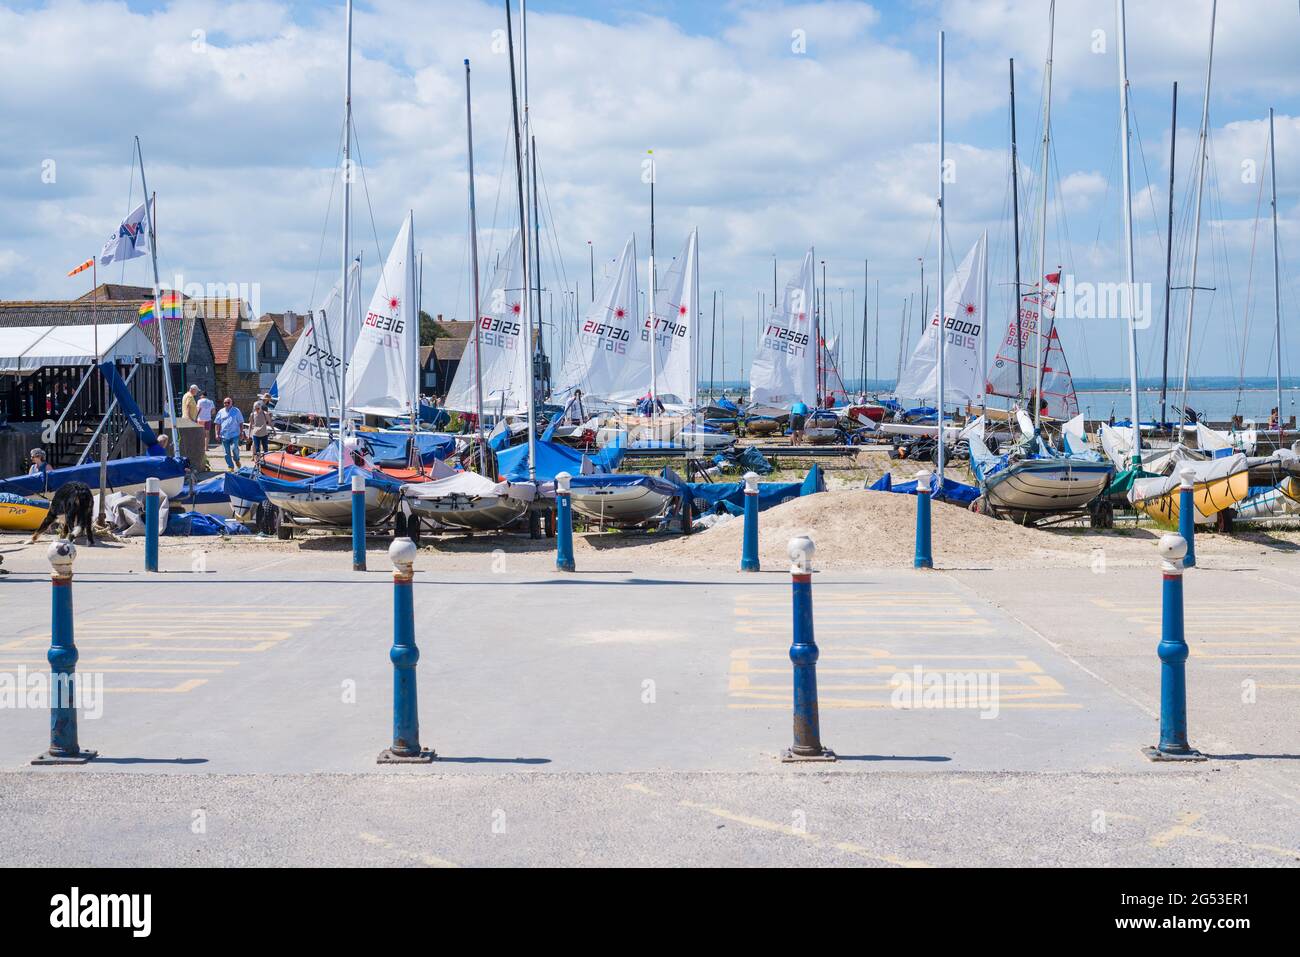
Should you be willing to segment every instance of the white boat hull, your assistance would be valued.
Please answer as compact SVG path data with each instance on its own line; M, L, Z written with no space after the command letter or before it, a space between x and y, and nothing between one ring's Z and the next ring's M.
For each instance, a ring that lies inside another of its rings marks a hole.
M502 529L512 524L527 512L528 502L502 495L466 495L459 492L437 497L425 499L408 497L407 501L412 513L419 518L431 520L446 526L476 531L490 531Z
M295 519L332 526L348 526L351 522L351 491L347 489L336 491L317 491L313 490L289 492L267 489L267 497L270 502ZM367 525L382 522L391 515L399 499L398 493L389 489L367 486L365 493L365 512Z
M644 486L590 487L571 491L573 510L585 517L603 524L624 525L634 525L653 520L666 512L674 497Z
M994 509L1020 513L1048 514L1069 512L1083 509L1103 491L1109 481L1110 473L1102 470L1077 468L1065 464L1058 466L1011 469L996 482L990 482L984 491L987 499Z

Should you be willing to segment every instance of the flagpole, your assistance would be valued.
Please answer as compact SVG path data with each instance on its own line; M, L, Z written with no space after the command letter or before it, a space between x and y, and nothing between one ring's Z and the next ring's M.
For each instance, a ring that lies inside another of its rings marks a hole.
M151 256L153 275L153 293L155 317L163 362L163 376L165 392L164 410L171 423L170 431L172 444L171 455L177 458L180 454L177 423L175 415L169 353L163 315L161 307L160 284L157 257L157 244L153 204L147 187L142 150L139 137L135 136L135 142L140 164L142 187L146 202L146 213L149 223Z
M939 268L937 282L938 321L937 342L937 446L936 460L939 494L943 494L945 472L944 409L944 381L946 322L945 260L944 256L945 228L945 89L944 32L940 30L938 42L939 89L939 152L940 180L939 203Z

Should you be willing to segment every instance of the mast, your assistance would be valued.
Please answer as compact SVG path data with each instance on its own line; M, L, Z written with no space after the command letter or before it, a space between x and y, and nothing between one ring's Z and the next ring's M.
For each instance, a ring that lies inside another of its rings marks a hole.
M1023 400L1024 394L1023 371L1023 354L1021 332L1021 316L1022 294L1020 231L1018 192L1018 155L1014 76L1014 57L1009 62L1010 90L1011 159L1013 202L1014 266L1014 286L1013 307L1016 338L1017 374L1017 401Z
M1051 94L1054 42L1055 0L1051 1L1049 12L1049 43L1045 71L1045 88L1040 185L1042 195L1039 222L1039 255L1036 281L1039 289L1038 304L1038 318L1036 326L1036 364L1034 402L1034 423L1036 434L1041 423L1043 362L1044 358L1043 328L1046 317L1046 259L1048 191L1050 144L1050 128Z
M650 416L653 428L657 410L657 372L656 337L657 331L655 269L655 200L654 191L656 175L656 165L652 149L647 151L649 156L650 192L650 250L648 268L649 283L648 306L648 341L650 352Z
M1195 294L1197 289L1198 258L1204 181L1207 162L1208 115L1211 84L1217 0L1212 0L1209 54L1207 59L1206 80L1198 147L1198 174L1193 236L1192 256L1183 362L1178 441L1182 441L1182 426L1187 420L1187 408L1188 374L1192 341Z
M480 474L487 475L486 446L483 429L484 410L483 404L481 349L481 297L477 241L476 198L475 187L471 100L471 76L470 61L465 58L466 110L468 167L470 248L471 281L474 315L476 412L478 454Z
M713 296L711 331L710 370L710 397L715 398L714 359L716 353L717 339L717 292L715 289Z
M1118 56L1121 109L1121 122L1122 172L1124 203L1123 213L1126 279L1126 300L1128 315L1130 391L1133 440L1132 449L1132 467L1137 470L1141 464L1141 441L1138 396L1137 328L1134 310L1137 292L1135 278L1130 162L1129 86L1127 72L1125 0L1116 0L1119 44Z
M512 0L506 0L508 53L510 64L511 90L518 210L521 227L520 234L524 290L521 298L527 367L526 385L527 407L529 477L531 481L536 481L536 410L534 380L533 320L531 302L531 268L528 228L529 221L525 196L527 181L524 170L523 146L515 68L512 17Z
M867 389L868 351L868 302L870 285L869 280L869 260L864 260L864 291L861 357L861 392L865 393ZM878 315L876 323L880 321Z
M1281 329L1278 218L1274 125L1274 110L1270 106L1269 117L1269 137L1273 242L1275 306L1275 348L1277 356L1276 387L1278 442L1278 450L1282 449L1284 444L1283 408L1282 399L1282 352Z
M828 382L826 371L826 364L827 356L824 339L826 329L828 325L827 312L826 279L826 265L825 260L821 261L823 275L822 280L821 308L819 316L819 325L817 338L818 354L820 404L825 402Z
M880 325L879 282L877 278L875 301L877 319L874 329L874 338L872 368L878 381L879 379L879 347Z
M154 311L163 362L163 377L165 393L164 410L171 423L171 455L179 458L178 430L174 409L173 389L170 366L170 359L165 331L165 321L161 308L160 284L157 257L157 239L154 218L154 199L150 196L145 179L144 162L139 136L135 136L135 143L140 162L142 189L146 204L150 235L150 249L152 262Z
M1170 327L1172 280L1172 254L1175 196L1174 192L1177 120L1178 85L1176 80L1173 84L1173 93L1171 126L1169 190L1168 203L1166 273L1165 291L1162 378L1159 427L1163 427L1166 420L1166 413L1168 382L1168 353Z
M944 408L945 388L944 376L946 327L945 278L944 246L945 242L945 87L944 32L940 30L938 42L939 97L939 166L940 180L939 203L939 265L937 283L938 320L937 339L937 444L936 459L939 491L942 496L945 476Z
M545 362L546 354L542 324L542 298L540 254L540 219L538 202L536 145L535 136L530 136L530 149L529 156L531 167L533 232L534 280L536 288L536 309L538 336L536 353L543 363L542 376L545 391L549 391L549 378L546 374Z
M343 483L346 464L344 446L347 433L347 374L350 349L349 321L350 317L349 279L351 188L352 171L350 157L350 143L352 123L352 55L353 9L352 0L347 0L346 15L347 50L345 76L345 140L343 154L344 202L343 200L341 308L343 318L341 351L343 372L340 393L338 482Z

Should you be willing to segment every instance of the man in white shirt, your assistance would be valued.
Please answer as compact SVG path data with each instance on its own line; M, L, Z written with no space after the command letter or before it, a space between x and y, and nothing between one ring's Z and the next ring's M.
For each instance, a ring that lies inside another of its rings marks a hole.
M240 452L239 445L244 418L241 411L233 403L230 397L223 399L223 408L217 412L214 420L218 431L229 471L237 471L240 466Z
M213 432L213 420L215 409L215 404L205 393L201 391L198 403L198 422L203 427L205 435L205 449L211 440Z

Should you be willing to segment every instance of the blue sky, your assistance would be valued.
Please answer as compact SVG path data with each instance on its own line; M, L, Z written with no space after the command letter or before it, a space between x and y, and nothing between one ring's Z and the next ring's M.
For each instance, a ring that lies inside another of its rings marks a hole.
M1007 57L1016 57L1023 201L1035 210L1047 4L1036 0L938 0L910 4L537 0L529 4L533 108L548 199L547 288L586 288L587 239L610 256L633 230L644 249L649 215L638 164L649 146L657 149L660 256L679 247L692 225L701 229L701 286L726 294L728 376L749 356L761 292L770 296L772 255L783 280L810 244L827 260L833 330L842 325L856 357L864 258L880 285L880 375L893 377L903 302L918 291L918 256L932 278L936 264L937 122L936 33L947 30L948 150L957 178L948 188L948 242L957 260L984 229L989 232L992 327L1011 315ZM263 310L303 309L322 298L336 271L338 195L331 196L342 96L342 3L318 0L127 2L0 2L0 104L9 125L0 150L0 208L12 226L0 240L0 298L75 296L63 273L98 247L126 206L133 133L142 135L160 205L163 269L201 282L257 282ZM358 4L354 95L367 187L358 198L358 233L371 261L385 253L405 209L416 210L417 241L425 253L425 307L461 317L467 308L462 58L475 60L476 155L481 222L498 200L508 114L505 59L492 53L492 31L503 25L502 4L462 0L375 0ZM1300 192L1300 10L1292 0L1221 0L1219 11L1200 283L1217 289L1198 298L1191 365L1206 375L1272 372L1272 266L1266 190L1256 228L1266 111L1276 108L1285 308L1293 311L1300 282ZM1085 282L1122 279L1114 6L1107 0L1059 0L1057 18L1048 258ZM1156 310L1162 309L1170 83L1180 81L1174 283L1184 285L1189 258L1192 167L1209 32L1209 0L1180 2L1177 18L1161 0L1129 0L1129 63L1140 146L1133 163L1139 280L1154 284ZM1062 320L1061 335L1076 376L1124 376L1127 361L1120 321ZM1159 334L1153 327L1139 341L1144 374L1158 366ZM1300 335L1286 336L1283 371L1300 374ZM1029 277L1036 257L1036 228L1025 222L1022 270ZM483 229L483 258L504 242L505 229ZM1175 293L1175 341L1181 341L1185 298ZM57 162L56 182L40 179L45 160ZM803 53L791 49L796 30L807 39ZM1254 162L1257 176L1243 183L1243 163ZM145 282L143 267L123 278Z

